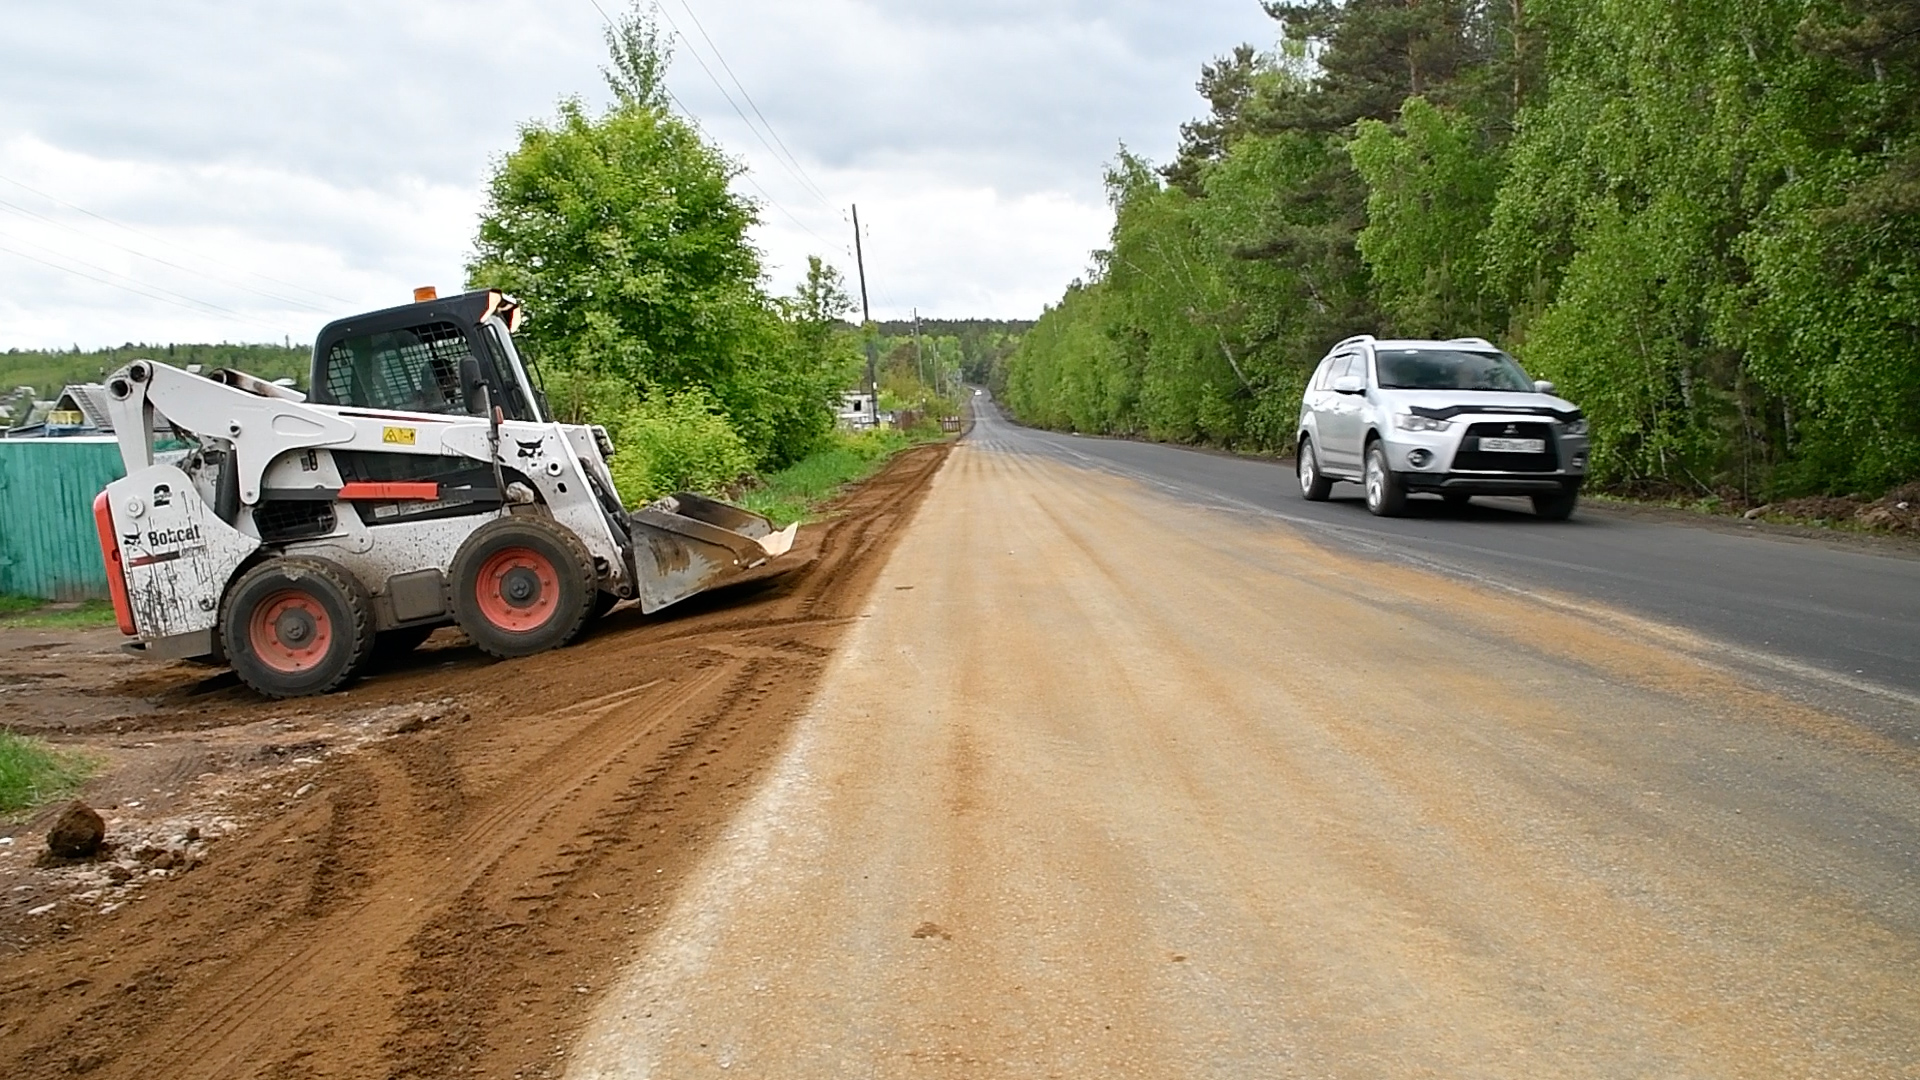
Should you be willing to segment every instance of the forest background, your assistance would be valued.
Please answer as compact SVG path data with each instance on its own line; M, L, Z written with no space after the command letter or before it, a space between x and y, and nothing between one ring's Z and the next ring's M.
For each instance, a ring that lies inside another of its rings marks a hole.
M1198 85L1212 112L1185 126L1179 156L1160 168L1122 148L1106 179L1115 218L1110 243L993 376L1004 399L1021 421L1054 428L1290 453L1303 381L1332 344L1352 334L1492 338L1585 409L1596 436L1595 479L1617 491L1751 501L1809 493L1879 492L1920 476L1920 4L1905 0L1269 0L1282 45L1271 53L1243 46L1204 69Z

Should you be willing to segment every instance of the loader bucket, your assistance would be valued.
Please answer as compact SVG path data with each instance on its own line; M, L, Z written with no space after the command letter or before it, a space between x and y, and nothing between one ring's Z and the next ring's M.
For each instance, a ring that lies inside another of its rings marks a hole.
M642 610L651 613L710 588L728 583L790 551L798 526L776 531L766 517L691 493L680 493L655 501L627 515L634 544L634 567Z

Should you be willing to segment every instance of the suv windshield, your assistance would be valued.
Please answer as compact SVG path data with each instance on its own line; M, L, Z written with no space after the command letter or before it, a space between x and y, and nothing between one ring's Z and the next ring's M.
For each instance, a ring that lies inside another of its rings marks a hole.
M1534 386L1513 358L1501 352L1422 349L1380 349L1376 356L1380 388L1386 389L1533 392Z

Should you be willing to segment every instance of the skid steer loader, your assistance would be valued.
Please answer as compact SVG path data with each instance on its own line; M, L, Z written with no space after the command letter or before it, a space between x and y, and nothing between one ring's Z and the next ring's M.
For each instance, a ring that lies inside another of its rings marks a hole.
M95 498L94 511L119 626L146 655L226 662L248 686L275 698L325 693L353 677L375 652L411 650L439 625L457 624L485 653L520 657L569 643L590 619L628 598L652 613L785 555L795 530L775 531L762 516L692 494L673 495L629 513L615 492L607 461L614 449L602 427L555 423L513 344L522 308L497 290L441 299L422 289L413 304L331 322L314 343L310 396L233 370L201 376L150 360L137 360L107 378L109 406L127 474ZM188 449L156 453L156 438Z

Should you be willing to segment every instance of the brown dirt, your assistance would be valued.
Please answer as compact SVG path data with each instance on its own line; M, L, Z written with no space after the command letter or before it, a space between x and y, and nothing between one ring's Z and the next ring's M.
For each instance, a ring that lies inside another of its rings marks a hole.
M1819 496L1787 500L1757 508L1751 513L1760 518L1805 521L1829 522L1888 532L1913 534L1920 533L1920 483L1911 483L1894 490L1879 499L1870 501L1860 496L1837 497Z
M0 682L9 726L88 746L114 767L85 793L107 815L112 849L95 864L29 867L40 833L16 826L1 863L0 936L0 1073L14 1079L84 1074L106 1077L550 1075L560 1071L569 1039L619 964L635 955L688 867L772 758L949 447L912 449L844 500L833 521L802 530L799 570L688 601L667 618L617 610L570 650L493 664L451 635L342 695L266 704L218 672L121 660L99 633L10 631L0 642Z

